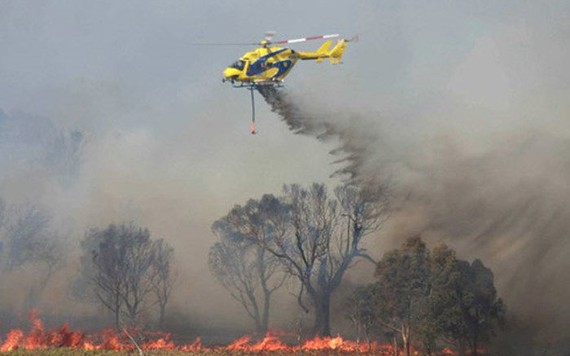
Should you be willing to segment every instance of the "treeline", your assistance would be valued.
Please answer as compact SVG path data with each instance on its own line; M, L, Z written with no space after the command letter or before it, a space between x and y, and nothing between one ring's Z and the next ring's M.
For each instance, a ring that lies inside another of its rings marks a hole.
M79 268L69 285L69 295L81 302L94 303L102 306L114 316L114 326L118 329L134 326L141 327L153 326L160 328L164 326L166 309L176 278L174 266L174 249L163 239L153 239L149 231L131 224L111 225L103 229L90 229L84 236L80 244L81 254ZM11 287L12 291L28 286L21 307L26 312L38 307L42 301L44 293L56 274L72 261L71 256L77 255L70 243L71 237L54 228L50 215L38 207L31 205L8 207L0 198L0 282L4 288L12 274L25 278L25 282Z
M399 249L386 252L380 261L375 261L362 246L366 237L380 230L390 213L389 198L385 187L365 191L353 185L340 185L331 193L324 184L314 184L308 187L297 185L285 185L281 196L265 195L259 200L251 199L244 205L236 205L223 217L211 226L218 239L210 251L209 262L212 273L251 318L257 330L262 333L268 329L272 294L288 280L297 286L296 298L301 309L314 315L312 335L331 336L330 314L332 293L339 288L348 269L359 259L374 263L376 268L370 284L356 288L342 309L353 324L358 337L366 342L379 338L393 342L396 349L402 348L406 355L411 355L413 346L431 356L450 346L462 354L469 352L474 356L491 340L497 327L504 320L505 306L497 296L492 273L479 259L471 263L458 259L454 251L443 244L430 251L420 237L409 238Z
M0 197L0 285L5 288L7 279L16 274L28 281L22 300L24 310L37 306L54 275L67 264L70 252L69 243L70 233L55 226L53 214L33 200L23 203L10 204ZM50 119L14 111L9 116L0 109L0 180L13 181L13 177L41 177L42 183L49 181L64 189L71 187L79 176L85 142L84 133L78 130L60 130ZM13 194L19 188L24 197L29 187L19 182L13 188L7 184L2 188ZM19 286L10 286L10 294L23 294L15 291Z
M380 261L375 261L363 247L365 239L379 231L389 216L390 210L386 190L364 191L353 185L341 185L330 191L323 183L307 186L285 185L282 196L266 195L235 206L224 216L212 224L213 231L218 239L210 249L209 264L212 273L251 318L257 331L266 332L270 323L271 301L275 292L286 284L296 286L296 299L300 309L315 316L310 335L331 335L331 306L333 293L342 285L346 272L359 259L376 265L370 284L356 287L340 309L353 324L358 339L364 342L389 341L409 355L414 347L430 355L450 346L461 354L470 353L474 355L486 347L504 318L505 308L495 289L492 272L478 259L470 263L457 258L455 252L444 244L429 250L420 237L409 238L400 248L385 253ZM129 326L164 328L166 308L176 281L174 266L174 249L163 239L153 238L148 230L131 224L112 225L88 230L81 239L79 267L70 284L71 295L80 301L96 303L109 311L118 330ZM36 307L46 287L56 273L69 262L69 237L54 228L49 214L37 207L28 205L8 207L0 199L0 283L8 274L24 270L33 275L23 308Z
M164 240L153 238L148 230L131 224L110 225L101 229L91 229L78 238L76 232L64 231L54 223L54 218L48 209L34 202L19 204L9 204L0 198L0 285L6 289L9 278L19 278L19 284L10 287L11 294L19 294L21 289L26 289L21 308L17 313L26 312L41 305L45 291L54 280L54 276L66 266L73 265L78 254L76 241L80 240L80 261L78 270L69 283L69 293L63 291L61 297L71 296L78 301L99 304L113 315L115 328L134 326L164 326L166 308L175 280L173 248ZM0 110L0 172L24 172L29 175L41 173L43 179L64 190L72 188L79 176L84 159L84 149L87 143L84 132L77 130L62 130L49 119L20 112L6 114ZM6 310L15 310L14 305L10 305Z

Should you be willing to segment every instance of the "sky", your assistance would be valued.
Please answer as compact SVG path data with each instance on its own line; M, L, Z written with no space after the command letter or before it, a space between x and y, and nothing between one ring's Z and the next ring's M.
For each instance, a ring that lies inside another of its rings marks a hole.
M386 143L379 144L369 169L376 169L379 161L401 191L413 191L430 201L444 203L445 188L481 192L460 184L475 176L492 183L483 200L508 196L508 182L524 173L530 182L552 186L552 197L567 197L567 171L568 109L570 7L566 1L533 2L529 1L276 1L6 1L0 1L0 109L12 119L31 115L38 124L48 120L60 129L81 130L86 136L85 155L78 181L70 188L59 187L33 165L19 164L13 152L3 151L0 194L11 203L34 201L52 211L58 221L70 225L79 241L85 228L132 220L174 244L185 290L177 299L182 308L196 309L211 295L224 293L210 280L206 253L215 240L209 227L233 206L266 193L279 194L282 184L320 182L335 185L341 178L330 176L343 165L329 152L338 146L336 141L322 142L313 137L293 134L257 95L258 136L249 135L250 106L249 92L221 83L223 69L251 48L246 46L210 47L194 45L205 42L256 42L270 29L281 39L336 33L348 38L359 34L359 43L349 44L341 66L300 61L286 80L286 90L314 112L331 114L344 113L345 122L382 135ZM425 228L435 235L442 232L424 220L440 221L419 208L397 216L385 232L399 238ZM492 257L484 262L508 272L496 271L499 282L506 286L515 274L510 263L500 263L504 256L489 253L496 245L490 243L478 250ZM521 141L534 138L540 143L517 162L510 159ZM476 258L470 244L457 244L463 257ZM466 158L481 159L482 169L464 163ZM301 51L319 47L319 42L296 45ZM213 311L209 307L195 312L204 319ZM241 313L237 307L228 313L230 319ZM224 324L224 314L212 319Z

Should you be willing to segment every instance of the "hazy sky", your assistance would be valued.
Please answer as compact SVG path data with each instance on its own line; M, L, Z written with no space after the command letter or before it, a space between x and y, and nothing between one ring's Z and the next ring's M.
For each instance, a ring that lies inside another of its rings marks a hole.
M30 166L0 172L0 193L12 201L40 201L63 221L72 221L81 235L84 228L124 220L135 220L174 245L188 295L183 305L191 307L219 289L203 280L210 278L206 263L207 252L214 239L209 229L212 222L226 213L231 206L264 193L278 193L283 183L338 182L328 177L338 168L329 154L335 142L324 144L311 137L293 135L257 95L258 136L249 135L250 106L249 93L221 83L222 70L251 47L200 47L192 44L202 42L254 42L260 40L266 30L275 30L279 39L334 33L347 37L359 34L360 42L348 46L341 66L300 61L286 80L287 90L322 111L356 113L375 130L380 130L397 144L390 146L394 178L413 183L427 171L432 178L442 172L436 158L447 143L458 144L467 155L483 152L502 143L508 132L548 132L565 141L569 133L568 110L570 3L563 1L536 2L532 1L189 1L0 1L0 109L9 115L20 112L51 120L59 127L84 130L87 141L84 164L77 184L69 189L54 186L45 176L30 173ZM321 46L318 41L294 47L306 50Z

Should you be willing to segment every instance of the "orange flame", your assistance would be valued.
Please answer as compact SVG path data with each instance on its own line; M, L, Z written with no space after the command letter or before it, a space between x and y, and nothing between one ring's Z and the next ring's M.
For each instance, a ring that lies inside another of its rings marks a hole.
M301 351L318 352L324 352L359 353L372 352L376 355L394 355L394 349L392 345L382 345L375 342L370 344L356 342L344 339L340 336L332 337L316 337L297 346L290 346L281 341L276 332L268 332L261 340L256 341L250 336L244 336L224 347L206 347L202 345L200 337L190 344L182 345L176 345L169 334L161 333L153 334L155 338L140 345L142 350L175 350L193 352L206 351L222 352L227 351L261 353L278 351L297 352ZM107 329L97 334L89 335L82 332L70 330L69 325L65 324L55 330L46 332L41 321L34 310L29 317L32 326L27 336L21 329L15 329L9 332L4 340L0 345L0 352L12 351L18 349L35 350L64 347L85 350L112 350L135 351L135 347L126 333L118 333L111 329ZM442 353L446 355L454 355L453 349L445 348ZM152 335L147 332L146 336Z
M201 338L199 337L191 344L183 345L179 347L178 348L182 351L196 352L200 351L205 350L201 343Z
M24 332L18 329L14 329L8 333L6 341L4 342L0 348L0 351L3 352L12 351L18 348L18 346L20 343L24 336Z
M270 332L268 332L263 339L256 343L250 344L251 338L250 336L244 336L236 340L231 344L225 347L225 350L230 351L248 351L252 352L271 351L279 351L288 350L290 347L285 344L275 335Z

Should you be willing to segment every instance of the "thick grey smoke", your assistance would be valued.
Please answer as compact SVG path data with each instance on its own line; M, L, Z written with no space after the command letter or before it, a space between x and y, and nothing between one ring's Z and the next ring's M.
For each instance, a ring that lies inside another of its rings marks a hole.
M263 87L258 90L294 133L314 136L322 140L336 140L339 148L332 152L339 156L342 162L338 172L361 184L379 184L389 182L392 189L395 208L390 226L384 233L388 238L400 239L419 232L430 241L445 241L458 251L463 258L480 258L495 271L500 295L504 297L510 310L520 318L531 320L546 336L570 328L570 318L567 308L570 292L566 274L570 269L570 261L567 257L570 252L570 209L567 203L570 197L570 139L562 134L538 130L527 130L517 127L503 134L494 142L482 144L475 149L441 132L435 134L428 140L417 138L422 144L387 131L380 118L375 125L367 118L341 112L323 112L301 98L295 97L286 91Z

